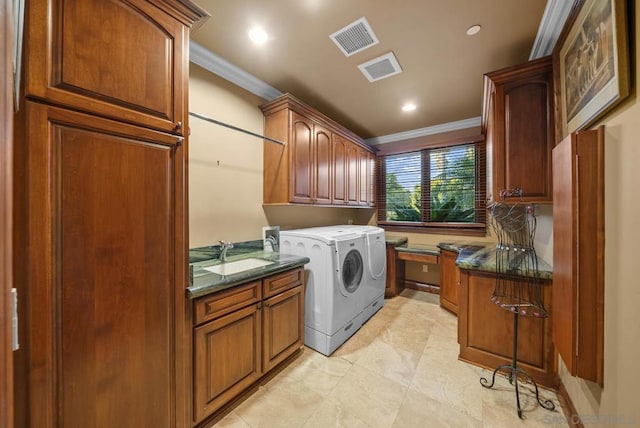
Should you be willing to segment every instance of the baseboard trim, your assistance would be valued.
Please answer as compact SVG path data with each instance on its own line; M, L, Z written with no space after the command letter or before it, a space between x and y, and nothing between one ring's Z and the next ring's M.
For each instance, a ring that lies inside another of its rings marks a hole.
M404 287L409 289L426 292L433 294L440 294L440 287L435 285L423 283L415 281L409 280L404 280Z
M570 427L584 428L579 415L571 399L565 386L561 380L558 389L558 395L561 406L564 414Z

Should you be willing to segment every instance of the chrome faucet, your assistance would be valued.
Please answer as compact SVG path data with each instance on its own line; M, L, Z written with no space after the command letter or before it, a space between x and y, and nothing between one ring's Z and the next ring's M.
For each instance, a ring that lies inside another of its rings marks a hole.
M228 249L230 249L234 247L233 243L221 240L219 241L220 245L220 250L221 250L219 258L221 262L226 262L227 254Z
M279 248L278 239L277 237L273 235L270 235L265 237L265 240L270 243L271 247L274 252L279 252Z

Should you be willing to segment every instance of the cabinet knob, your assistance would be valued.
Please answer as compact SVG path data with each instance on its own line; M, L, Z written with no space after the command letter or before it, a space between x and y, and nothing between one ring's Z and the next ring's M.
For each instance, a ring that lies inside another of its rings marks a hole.
M178 121L175 125L174 129L177 131L181 130L182 128L182 122L180 121Z

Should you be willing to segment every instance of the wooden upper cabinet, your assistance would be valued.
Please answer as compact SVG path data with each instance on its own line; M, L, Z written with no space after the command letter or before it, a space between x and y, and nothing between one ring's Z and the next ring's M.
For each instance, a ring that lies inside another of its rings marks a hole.
M349 143L347 146L347 203L351 205L359 205L360 193L359 185L360 181L359 170L359 152L358 147L354 144Z
M207 13L186 2L173 2L136 0L120 1L86 0L81 1L59 0L30 2L28 9L28 28L26 39L29 59L26 63L26 96L34 98L45 99L56 104L155 129L182 135L187 113L185 99L188 89L188 50L189 26Z
M313 136L314 138L313 122L296 113L291 113L291 145L290 149L291 157L291 164L294 169L291 179L291 198L292 202L305 203L313 203L314 171L314 147Z
M527 63L486 74L484 81L483 128L487 143L487 172L488 196L490 200L501 201L500 190L520 188L524 191L522 200L527 202L544 203L552 203L551 153L554 143L553 86L551 57L546 57Z
M331 194L332 186L332 173L333 167L331 150L332 150L331 132L325 128L316 124L314 127L314 145L315 164L314 203L321 204L331 204L332 200Z
M368 153L369 163L368 179L369 178L367 189L367 193L368 205L372 207L375 206L375 199L376 195L375 191L376 175L376 155L372 153Z
M325 116L305 105L288 94L286 94L261 106L265 119L264 123L265 135L284 142L284 146L269 142L264 142L264 158L263 203L268 205L273 204L298 204L372 206L373 196L368 189L372 182L370 161L373 157L373 150L360 138Z
M370 176L369 175L369 153L364 150L359 150L358 154L359 166L359 191L358 204L364 206L368 205L368 192Z
M554 344L571 374L603 385L604 325L604 127L598 129L571 134L553 149L554 210L553 217L553 282L552 332Z
M331 161L331 132L301 115L293 112L291 118L292 123L291 144L290 150L292 155L291 164L295 169L292 175L292 202L316 204L331 204L331 172L332 168Z
M347 164L346 153L347 141L337 134L333 134L333 157L332 161L333 165L333 198L332 200L334 204L347 204L347 199L346 195L347 187Z

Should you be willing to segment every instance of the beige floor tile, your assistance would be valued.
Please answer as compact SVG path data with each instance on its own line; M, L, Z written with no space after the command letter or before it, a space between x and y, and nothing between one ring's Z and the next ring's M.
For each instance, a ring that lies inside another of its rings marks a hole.
M369 425L354 415L350 408L330 398L325 400L307 422L304 426L304 428L327 428L331 427L336 428L368 428Z
M392 345L381 340L376 340L369 345L367 350L354 365L368 369L373 372L395 381L404 386L409 386L414 375L416 367L420 358L420 352L411 352Z
M444 428L450 427L471 428L482 426L482 422L478 419L474 418L454 407L446 405L416 391L409 390L398 413L393 428L435 427Z
M214 425L218 428L249 428L251 427L234 412L231 412L222 419Z
M261 388L253 395L235 409L235 413L252 428L266 427L270 428L289 427L302 427L319 407L322 403L323 397L300 383L290 382L283 384L276 383L272 385L268 384Z
M348 372L333 391L329 397L342 408L347 409L352 415L361 420L371 428L388 428L392 426L405 394L407 388L400 384L368 369L355 365L352 369Z
M492 423L499 424L503 421L511 421L515 423L520 423L518 419L514 386L510 384L507 378L502 376L497 376L494 386L489 389L485 388L482 395L483 407L483 420L488 427ZM563 413L555 393L547 389L539 388L539 393L541 401L550 400L555 406L555 410L551 411L545 409L540 406L535 398L535 388L530 384L520 385L520 402L522 411L528 426L538 426L561 425L567 426ZM491 381L492 371L485 370L482 375Z
M307 348L288 366L222 420L215 426L240 428L281 427L355 427L389 428L440 427L532 427L567 426L554 392L540 388L541 397L552 400L558 407L554 413L538 407L531 385L523 385L521 401L526 420L522 422L517 416L513 388L504 377L498 377L494 389L483 388L479 382L480 376L490 376L492 372L458 360L457 317L439 307L437 295L405 289L402 295L392 299L349 340L329 357Z
M349 370L353 364L344 358L332 356L327 357L309 348L304 348L303 357L298 359L269 382L268 387L285 385L289 383L301 384L313 391L323 396L328 395Z

